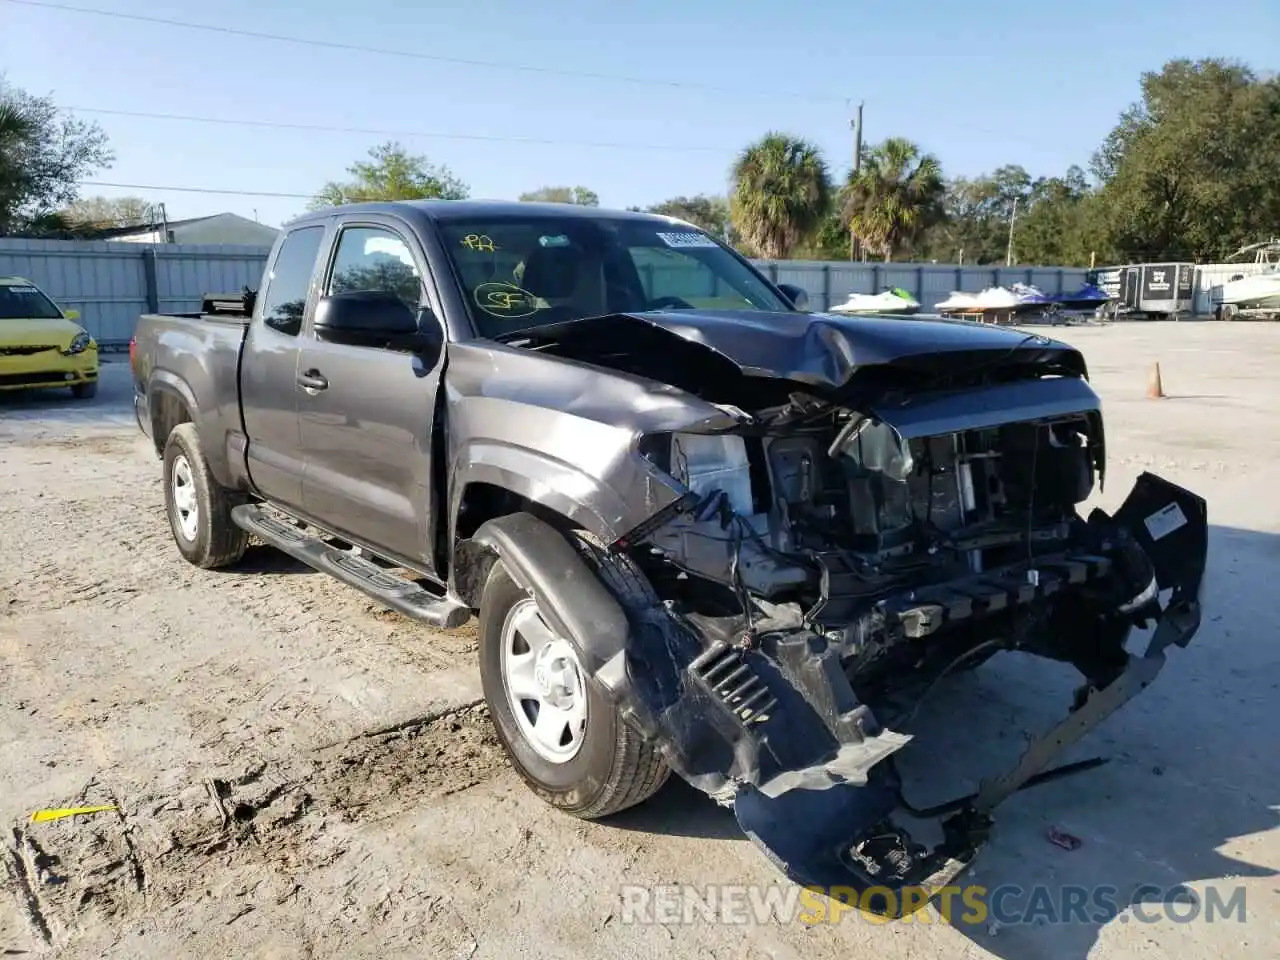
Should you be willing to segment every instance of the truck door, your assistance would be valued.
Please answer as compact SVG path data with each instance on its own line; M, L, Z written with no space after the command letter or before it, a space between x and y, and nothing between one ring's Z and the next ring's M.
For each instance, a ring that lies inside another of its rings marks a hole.
M409 350L324 341L311 330L302 338L298 368L301 440L306 460L303 488L303 510L320 524L390 556L430 570L433 558L430 485L432 423L441 366L440 356L427 361ZM425 262L395 220L342 224L319 295L375 291L395 294L414 310L427 305ZM422 323L440 323L429 309L420 314Z
M302 226L286 234L275 251L243 349L239 382L241 404L248 443L246 458L249 474L258 492L270 500L301 509L304 461L298 419L299 388L297 382L300 334L317 270L318 253L327 228L323 224Z

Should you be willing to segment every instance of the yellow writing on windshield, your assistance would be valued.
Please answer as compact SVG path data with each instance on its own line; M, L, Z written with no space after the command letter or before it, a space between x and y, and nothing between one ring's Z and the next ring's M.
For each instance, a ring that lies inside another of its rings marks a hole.
M468 234L463 238L461 242L464 247L476 251L493 252L497 250L496 244L489 236L477 234Z
M473 295L474 301L485 312L497 317L516 319L530 316L538 310L540 305L535 295L513 284L502 282L488 282L476 286Z

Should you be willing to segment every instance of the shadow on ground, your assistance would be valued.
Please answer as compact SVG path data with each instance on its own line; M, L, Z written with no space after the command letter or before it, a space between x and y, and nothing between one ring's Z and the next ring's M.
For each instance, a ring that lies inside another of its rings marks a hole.
M98 393L93 399L75 399L68 390L29 390L0 392L0 423L21 422L37 423L42 427L133 424L132 396L133 390L127 357L109 356L103 358L100 367Z
M1259 836L1280 826L1280 754L1274 748L1274 706L1280 694L1275 658L1267 571L1280 569L1280 535L1213 526L1202 627L1187 649L1172 648L1166 666L1151 688L1120 709L1058 762L1103 755L1111 762L1085 773L1021 792L1000 807L992 839L960 883L982 885L990 912L980 923L964 923L962 902L955 900L957 928L987 951L1010 960L1084 960L1107 925L1137 923L1146 918L1205 918L1211 887L1224 905L1244 881L1253 897L1273 892L1274 882L1248 884L1250 878L1276 878L1276 863L1263 864ZM1011 767L1029 740L1064 716L1079 675L1069 668L1019 654L1001 654L973 673L956 677L938 689L912 725L916 738L899 756L908 796L917 808L977 790L980 780ZM615 828L711 838L743 837L733 817L682 782L672 782L648 804L606 821ZM1079 838L1079 848L1066 851L1048 839L1051 829ZM1070 911L1069 890L1086 891L1083 909ZM1257 919L1261 902L1246 898L1247 915ZM1130 648L1141 651L1148 635L1135 633ZM1141 902L1142 918L1125 907Z
M247 549L242 559L233 566L219 571L231 577L253 574L315 574L316 570L273 547L263 544L251 544Z

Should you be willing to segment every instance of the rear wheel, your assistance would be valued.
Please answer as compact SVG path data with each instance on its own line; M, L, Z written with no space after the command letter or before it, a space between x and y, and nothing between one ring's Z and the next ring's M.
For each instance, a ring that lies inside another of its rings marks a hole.
M179 551L187 561L206 570L233 564L242 557L248 543L248 534L232 522L231 511L243 499L221 486L212 476L200 447L194 424L184 423L174 428L167 440L163 455L165 503L172 533Z
M582 668L572 642L558 635L543 616L535 600L514 581L500 561L494 564L482 595L479 620L481 680L496 732L515 768L534 792L555 807L586 820L604 817L644 801L661 787L670 772L655 747L628 724Z
M77 383L71 386L71 391L74 398L79 399L91 399L96 396L98 385L96 380Z

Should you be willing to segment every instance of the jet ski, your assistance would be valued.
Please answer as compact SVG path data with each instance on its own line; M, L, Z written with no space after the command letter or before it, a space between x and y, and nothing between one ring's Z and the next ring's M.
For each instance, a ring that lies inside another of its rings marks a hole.
M1052 296L1048 299L1062 310L1077 311L1083 311L1094 310L1107 304L1111 299L1110 295L1094 284L1087 283L1073 293L1065 293Z
M1016 283L1012 285L1012 292L1017 299L1019 308L1032 307L1046 308L1053 303L1052 299L1046 295L1036 285Z
M876 294L850 293L846 302L831 308L829 312L840 314L891 315L909 315L917 313L922 305L907 291L899 287L893 287Z
M994 323L1007 323L1020 316L1042 313L1052 308L1052 302L1041 292L1032 286L1019 284L1012 289L1001 287L990 287L977 294L954 290L948 299L936 304L935 310L945 317L959 317Z

